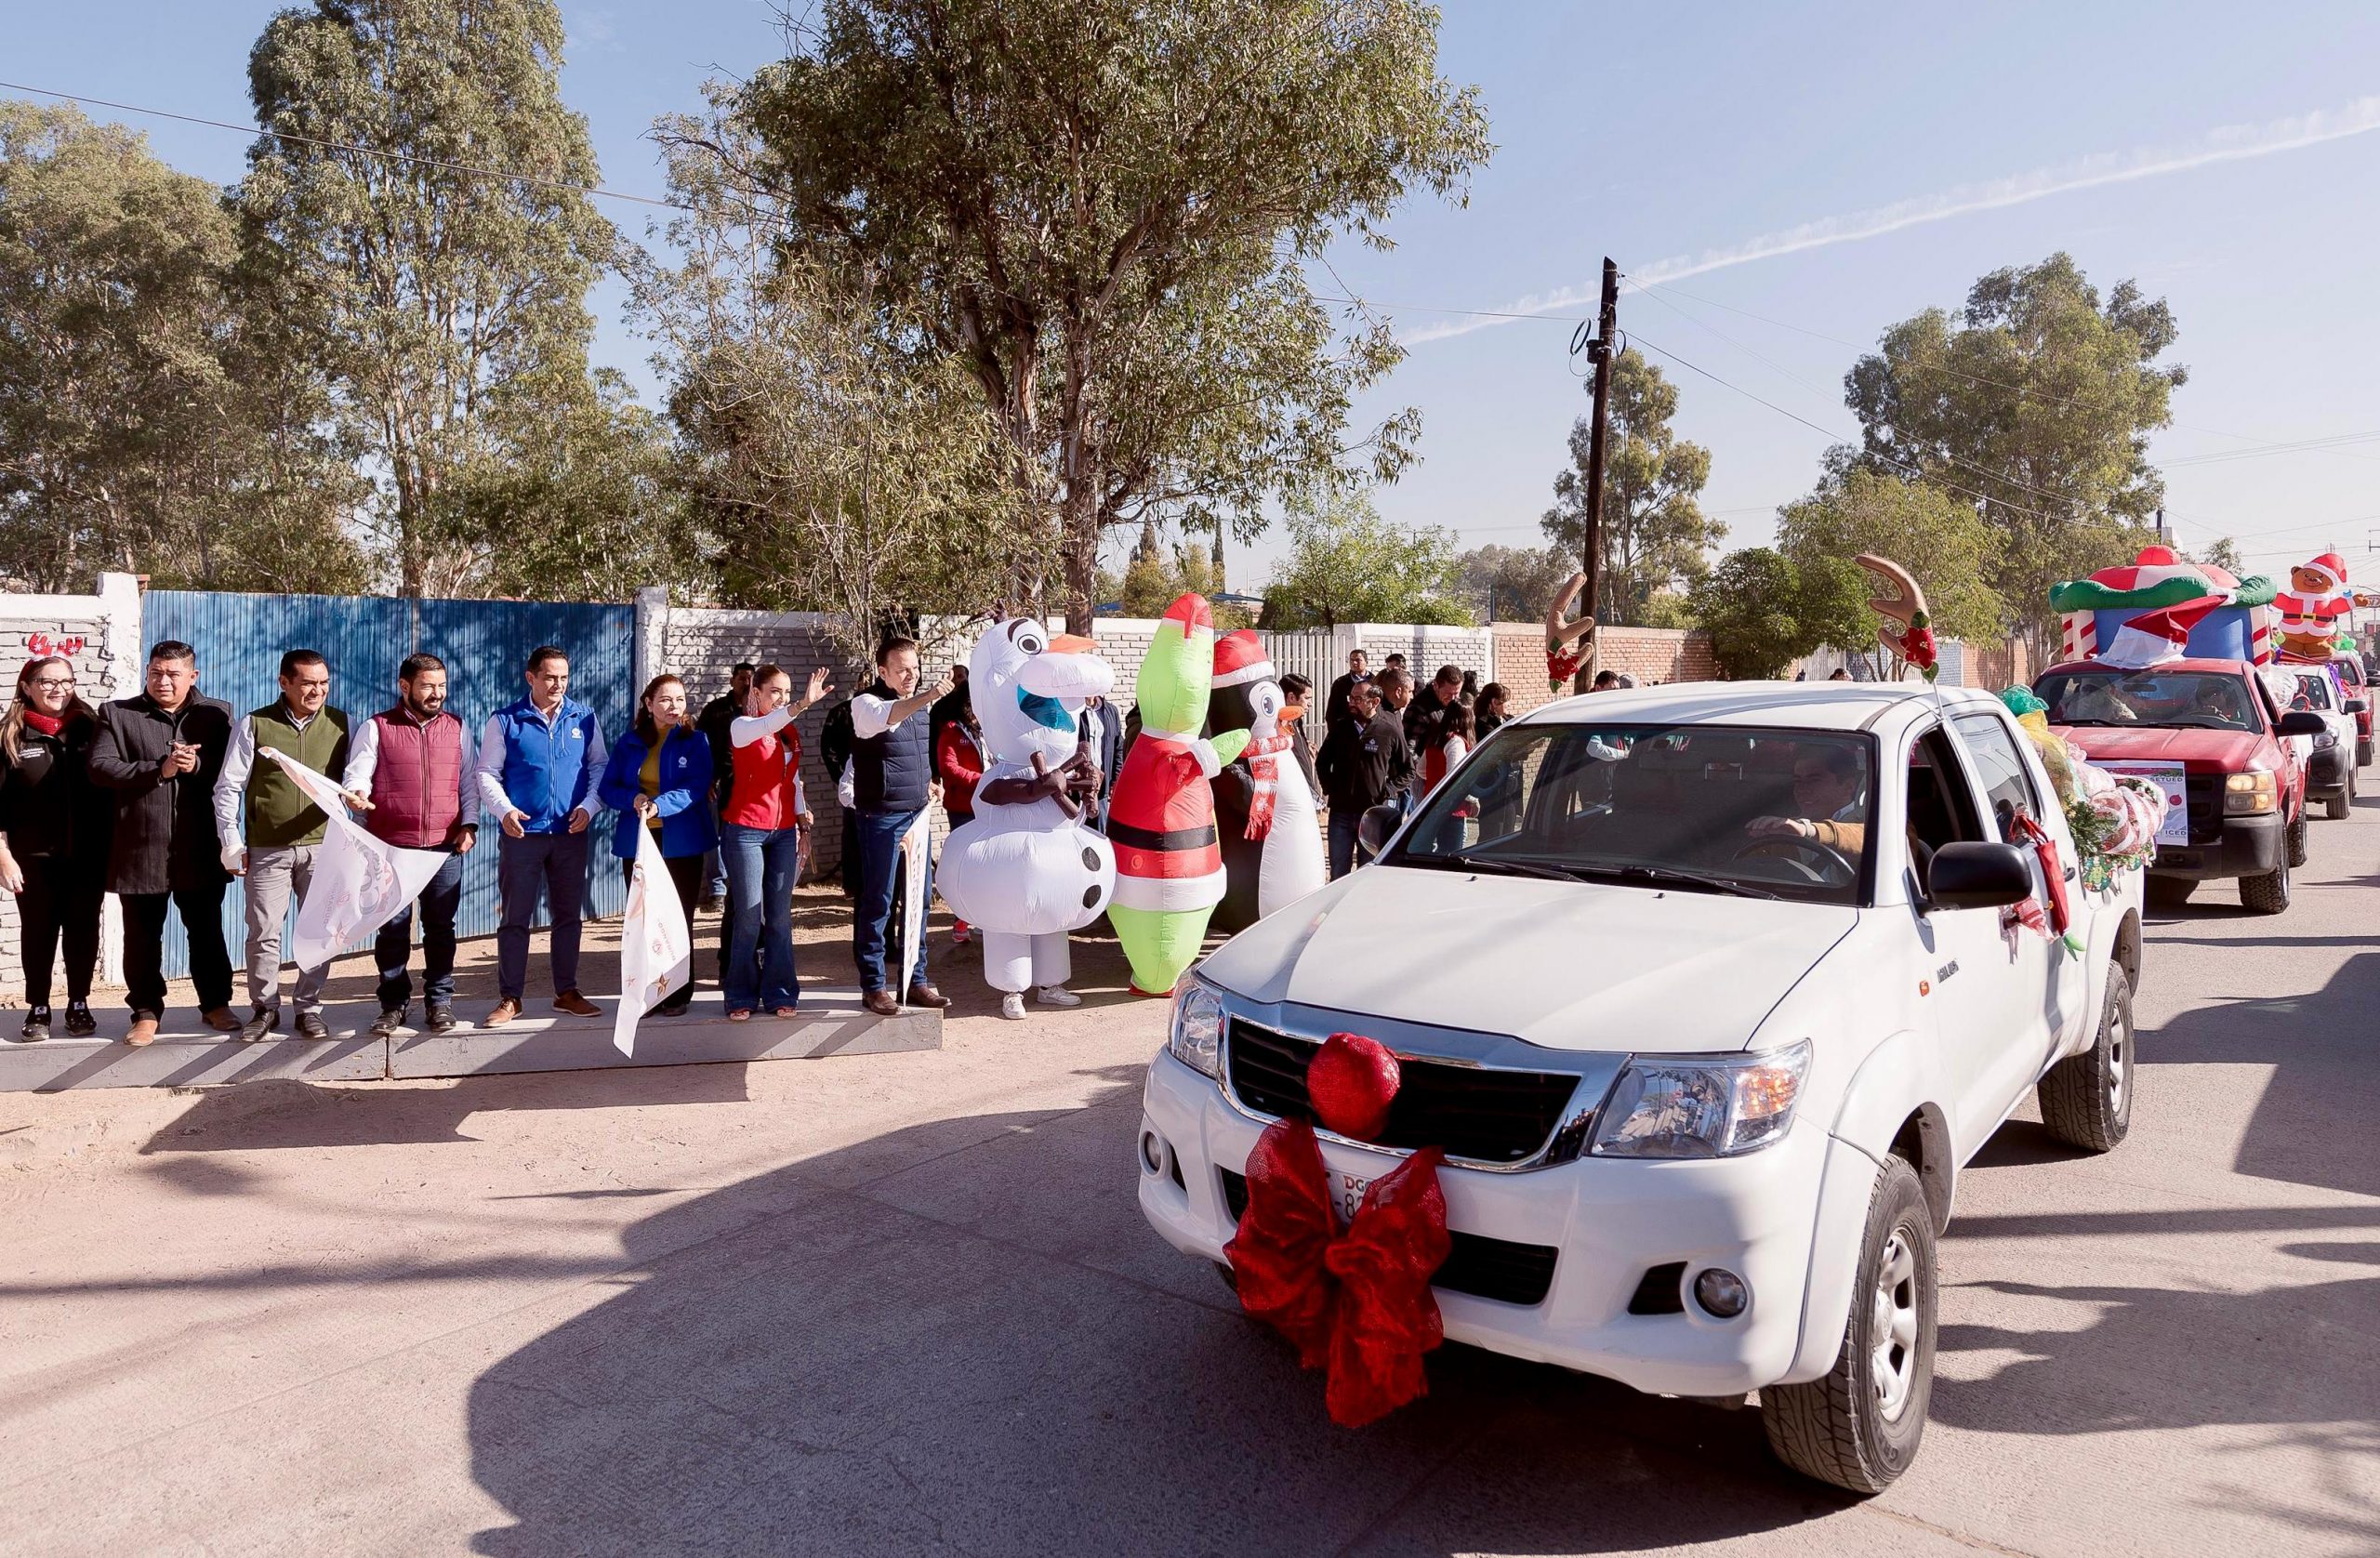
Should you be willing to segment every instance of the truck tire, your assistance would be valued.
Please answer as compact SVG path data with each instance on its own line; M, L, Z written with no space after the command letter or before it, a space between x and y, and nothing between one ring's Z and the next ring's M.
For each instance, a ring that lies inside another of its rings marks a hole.
M2128 1131L2137 1059L2131 988L2122 966L2111 962L2108 970L2101 1017L2090 1049L2056 1063L2039 1081L2038 1095L2043 1123L2051 1135L2063 1143L2095 1153L2107 1153L2122 1142Z
M2253 912L2263 914L2280 914L2289 907L2292 896L2289 857L2285 855L2283 864L2271 874L2240 878L2240 891L2242 904Z
M1909 1468L1918 1449L1926 1419L1937 1338L1937 1248L1933 1219L1916 1169L1901 1156L1888 1158L1871 1194L1851 1312L1834 1367L1821 1380L1765 1387L1760 1393L1764 1424L1772 1451L1788 1468L1861 1495L1878 1493Z
M2308 856L2307 841L2308 821L2302 804L2297 814L2288 825L2285 834L2285 857L2287 865L2293 867L2306 865Z
M2353 770L2350 770L2347 780L2337 794L2326 800L2326 820L2346 820L2350 814L2354 798Z

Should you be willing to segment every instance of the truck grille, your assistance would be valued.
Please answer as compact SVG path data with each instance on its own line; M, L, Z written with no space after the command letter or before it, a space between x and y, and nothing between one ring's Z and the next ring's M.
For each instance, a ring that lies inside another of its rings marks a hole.
M1507 1070L1449 1064L1400 1057L1401 1084L1379 1144L1408 1150L1436 1144L1450 1157L1491 1164L1517 1164L1537 1155L1561 1124L1580 1078L1574 1074ZM1320 1045L1234 1018L1228 1027L1228 1076L1233 1091L1244 1107L1261 1114L1313 1121L1305 1072Z
M2223 832L2224 776L2219 774L2186 774L2185 785L2189 842L2195 846L2221 843Z
M1519 1305L1540 1304L1549 1293L1558 1252L1555 1247L1526 1244L1450 1231L1450 1254L1431 1279L1434 1287ZM1246 1178L1225 1168L1221 1173L1226 1206L1236 1222L1244 1213L1249 1200Z

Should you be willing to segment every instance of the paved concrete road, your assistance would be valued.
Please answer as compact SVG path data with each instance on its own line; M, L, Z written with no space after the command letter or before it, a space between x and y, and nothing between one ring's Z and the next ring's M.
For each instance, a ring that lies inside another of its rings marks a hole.
M962 1015L938 1055L414 1084L0 1099L0 1551L27 1553L2344 1553L2380 1551L2380 810L2315 827L2315 859L2286 918L2246 918L2228 888L2155 918L2142 1000L2145 1065L2132 1142L2106 1160L2073 1161L2017 1120L1966 1182L1946 1259L1942 1374L1924 1456L1886 1496L1858 1504L1787 1476L1766 1459L1756 1414L1667 1401L1457 1348L1434 1359L1429 1399L1360 1434L1328 1427L1317 1383L1238 1315L1210 1272L1172 1256L1142 1225L1131 1199L1136 1089L1161 1012L1124 998L1112 953L1088 953L1094 1005L1019 1026ZM943 965L947 986L977 985L963 957Z

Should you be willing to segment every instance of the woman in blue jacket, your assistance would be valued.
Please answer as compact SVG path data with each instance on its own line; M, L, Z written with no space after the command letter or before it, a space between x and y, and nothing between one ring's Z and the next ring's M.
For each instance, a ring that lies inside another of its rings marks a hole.
M651 829L667 865L692 937L691 914L701 889L704 857L719 841L709 804L714 771L709 742L689 719L687 692L680 677L664 673L645 687L636 721L613 748L598 791L603 802L619 813L613 852L631 874L638 849L638 828ZM693 991L693 979L653 1010L654 1015L677 1015L686 1011Z

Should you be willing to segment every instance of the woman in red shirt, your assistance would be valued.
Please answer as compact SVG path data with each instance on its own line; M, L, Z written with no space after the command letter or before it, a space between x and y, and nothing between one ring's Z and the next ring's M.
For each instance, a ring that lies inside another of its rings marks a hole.
M801 742L791 721L832 690L826 669L813 671L805 698L794 700L790 673L773 664L756 669L744 714L730 724L733 778L728 804L721 812L721 850L730 882L730 920L724 993L729 1021L745 1022L763 1003L779 1018L796 1015L799 989L791 935L790 897L799 874L802 842L812 821L800 778Z
M943 802L952 832L972 820L972 795L986 767L981 748L981 727L973 710L966 684L962 683L956 692L958 701L954 716L944 723L934 744L934 767L943 786ZM965 944L970 939L970 928L964 919L954 919L953 945Z

